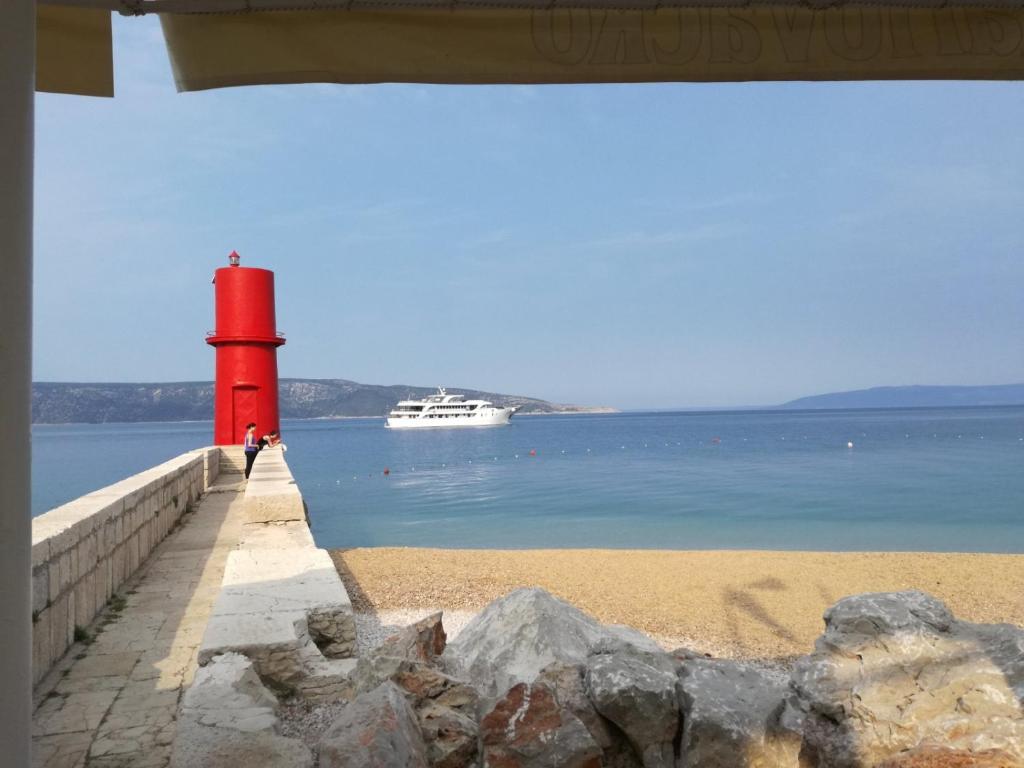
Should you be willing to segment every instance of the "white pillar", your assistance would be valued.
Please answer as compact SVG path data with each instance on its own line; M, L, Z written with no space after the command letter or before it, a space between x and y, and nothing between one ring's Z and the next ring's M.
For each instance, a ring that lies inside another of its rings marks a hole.
M35 0L3 0L0 4L0 435L0 643L0 763L12 766L30 766L32 690L31 683L31 597L30 436L33 149L35 57Z

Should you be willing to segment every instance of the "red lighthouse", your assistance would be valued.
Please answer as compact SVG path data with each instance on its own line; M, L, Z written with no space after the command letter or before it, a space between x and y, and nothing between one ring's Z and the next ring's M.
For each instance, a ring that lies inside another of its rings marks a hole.
M256 422L258 436L279 429L277 348L286 342L276 328L274 288L274 272L265 269L241 267L239 255L233 251L229 257L230 266L215 271L216 330L207 336L206 342L216 348L215 419L214 440L218 446L243 443L247 423Z

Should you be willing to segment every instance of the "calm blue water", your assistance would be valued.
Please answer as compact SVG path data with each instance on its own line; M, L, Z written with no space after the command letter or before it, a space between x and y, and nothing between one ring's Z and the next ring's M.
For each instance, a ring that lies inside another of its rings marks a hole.
M212 444L213 422L188 422L182 423L109 424L97 425L33 425L32 430L32 510L34 516L73 499L145 470L190 450Z
M289 462L309 506L315 538L324 547L402 545L499 548L536 547L751 548L1024 552L1024 407L820 412L655 413L582 416L518 417L506 428L462 430L388 431L380 420L292 421L283 426ZM209 441L210 425L149 425L38 428L35 433L36 486L41 497L59 486L75 495L91 488L71 490L71 482L90 466L112 480Z

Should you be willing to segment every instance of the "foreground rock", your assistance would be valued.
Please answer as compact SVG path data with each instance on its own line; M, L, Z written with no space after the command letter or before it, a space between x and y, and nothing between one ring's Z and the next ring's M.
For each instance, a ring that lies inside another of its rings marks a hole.
M402 629L397 633L387 638L376 652L380 655L410 659L432 664L441 656L446 647L446 636L442 621L442 613L438 612Z
M301 742L278 735L277 700L261 683L250 660L238 654L231 653L214 657L208 665L198 670L192 685L185 694L180 709L171 762L172 768L238 768L313 768L313 755Z
M441 614L434 614L390 637L378 648L359 661L353 676L353 682L357 692L368 693L386 682L394 683L405 695L415 712L425 744L427 760L433 768L458 768L473 765L478 753L478 730L476 719L478 696L475 688L446 674L438 668L446 639Z
M1008 625L977 625L956 621L943 603L925 593L911 592L868 594L845 598L825 612L826 632L817 642L814 653L797 661L792 677L796 708L805 716L803 755L810 765L840 768L871 768L908 750L930 746L978 752L999 748L1016 761L1024 760L1024 719L1020 708L1024 695L1024 630Z
M476 721L468 712L458 709L429 702L417 710L421 731L426 745L428 762L434 768L463 768L476 765L479 731Z
M488 768L600 768L602 751L584 724L575 715L560 706L552 690L542 683L531 684L521 683L512 687L487 715L481 720L481 738L483 746L484 765Z
M400 689L392 683L386 682L373 691L361 694L348 704L343 713L322 737L319 748L321 768L427 768L426 746L422 737L417 717Z
M680 707L676 688L677 680L673 663L665 654L639 654L624 652L594 655L587 661L585 676L585 689L589 699L600 714L618 726L629 739L645 768L672 768L675 764L675 742L680 726Z
M653 652L660 652L658 646L647 637L627 628L607 627L573 606L538 588L518 589L493 602L468 624L445 651L444 658L449 669L458 677L472 681L486 699L495 701L517 683L534 681L542 669L555 662L583 665L591 653L600 648L608 649L629 644Z
M754 667L731 661L688 660L683 669L678 689L684 718L681 745L681 768L798 768L801 743L800 722L798 717L788 721L784 714L788 686Z

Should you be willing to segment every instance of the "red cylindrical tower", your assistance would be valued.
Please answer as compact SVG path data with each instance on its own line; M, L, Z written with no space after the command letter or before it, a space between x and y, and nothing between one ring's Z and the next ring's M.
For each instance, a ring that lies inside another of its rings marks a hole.
M279 430L277 348L285 343L283 335L276 330L274 289L274 272L264 269L240 267L238 254L233 251L229 257L230 266L215 271L216 330L207 335L206 342L216 348L216 372L214 418L214 442L218 445L230 445L243 443L247 423L256 422L258 436Z

